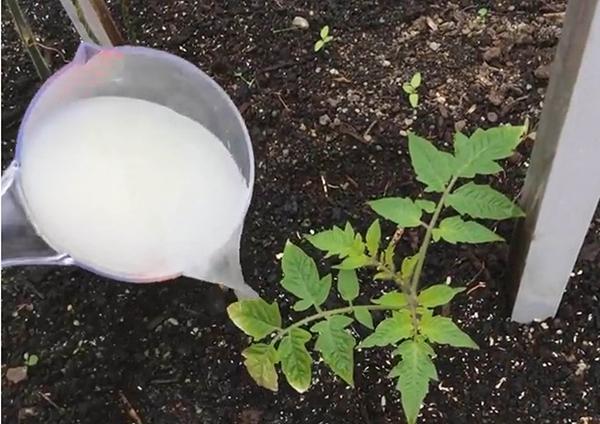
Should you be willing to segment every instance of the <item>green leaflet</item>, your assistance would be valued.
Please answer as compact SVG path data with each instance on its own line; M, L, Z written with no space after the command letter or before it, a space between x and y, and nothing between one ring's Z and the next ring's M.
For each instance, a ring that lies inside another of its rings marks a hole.
M253 337L255 340L259 340L281 327L281 318L279 309L277 303L269 304L260 298L249 300L240 300L228 306L227 313L234 324L248 335Z
M310 330L319 334L314 348L320 352L324 361L331 369L334 373L340 377L350 385L354 386L353 374L354 364L354 348L356 344L355 338L344 329L354 321L350 317L339 315L335 315L314 325Z
M409 281L411 278L415 267L418 260L418 255L409 256L404 258L401 265L401 277L404 282Z
M427 191L439 192L443 192L455 169L454 157L449 153L440 151L429 141L410 132L408 136L409 142L409 151L412 165L419 181L423 183L427 186Z
M364 253L365 246L360 235L355 233L351 225L347 223L344 229L335 226L330 230L326 230L316 234L306 236L306 239L318 249L327 252L326 257L336 255L343 258L349 255L355 256Z
M434 228L432 232L433 239L437 241L441 238L453 244L458 242L471 243L480 243L500 241L504 241L504 239L484 226L473 221L465 221L459 216L456 216L443 219L438 228Z
M303 250L288 241L284 249L284 253L282 261L283 277L281 284L285 289L301 299L306 301L300 306L305 308L309 301L311 305L320 306L326 299L331 287L331 276L329 275L320 280L315 261L303 252Z
M422 80L422 76L420 72L416 72L412 77L410 83L411 86L416 89L417 88L421 85Z
M391 318L388 318L379 323L373 333L362 341L359 346L361 348L367 348L375 346L385 346L396 343L399 341L409 337L412 335L413 329L410 314L407 310L401 310L393 313Z
M478 349L478 345L449 318L448 318L437 315L435 316L423 316L420 322L420 329L421 334L432 342L440 344L447 344L456 347L461 347Z
M409 303L405 294L397 291L392 291L386 293L377 299L373 299L372 303L379 305L382 305L396 307L401 307L405 306Z
M250 375L258 385L273 391L278 391L278 378L274 363L278 363L277 352L273 346L261 343L257 343L249 346L242 352L242 356L245 358L244 363Z
M452 300L455 295L465 290L465 287L451 287L445 284L439 284L437 285L431 286L421 291L418 296L418 301L420 305L428 308L432 308L446 304Z
M494 161L509 157L521 140L522 135L525 130L525 126L512 126L508 125L484 130L478 129L469 138L459 132L455 136L454 146L455 148L456 168L455 175L459 177L471 178L478 174L491 174L501 171L500 166Z
M343 300L348 301L352 301L358 296L359 292L359 284L357 276L356 271L352 270L345 270L341 269L338 274L338 286L337 284L338 291Z
M372 315L370 311L366 309L361 308L359 309L355 309L354 314L356 320L360 323L366 327L370 329L373 329L374 327Z
M416 93L412 93L410 94L409 95L409 102L412 108L416 108L418 106L419 100L419 95Z
M367 203L376 213L385 218L390 220L402 228L416 227L421 225L422 209L414 203L410 198L390 197L367 202Z
M488 185L480 185L470 182L456 190L446 198L446 204L452 207L461 214L467 214L474 218L494 219L498 220L524 216L524 212L503 194L495 190Z
M368 252L372 257L376 257L378 252L381 239L381 231L380 224L378 219L375 219L367 231L366 236L366 243Z
M415 199L415 204L421 208L421 209L427 213L432 213L435 211L436 205L437 204L432 201L424 199L417 199L416 201Z
M290 386L300 393L304 392L310 387L312 374L312 359L304 345L311 339L311 334L303 329L293 328L281 341L278 348L278 353L281 364L282 370Z
M369 265L373 261L369 257L364 254L359 255L346 257L341 263L333 267L334 268L342 270L351 270Z
M438 379L436 368L431 358L434 354L430 346L424 342L419 340L407 340L400 345L393 354L401 356L401 361L390 371L389 378L398 378L397 388L400 392L404 412L409 424L415 424L423 401L429 389L429 381Z

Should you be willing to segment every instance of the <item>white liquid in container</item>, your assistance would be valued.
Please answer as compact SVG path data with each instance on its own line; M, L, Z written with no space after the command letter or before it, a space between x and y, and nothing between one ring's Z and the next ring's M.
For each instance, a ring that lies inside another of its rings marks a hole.
M77 101L51 115L29 135L21 153L21 188L28 215L41 236L58 252L69 254L77 262L106 274L153 279L161 279L180 274L187 269L203 270L217 250L224 245L239 224L249 189L237 165L224 145L208 130L198 123L163 106L143 100L121 97L96 97Z

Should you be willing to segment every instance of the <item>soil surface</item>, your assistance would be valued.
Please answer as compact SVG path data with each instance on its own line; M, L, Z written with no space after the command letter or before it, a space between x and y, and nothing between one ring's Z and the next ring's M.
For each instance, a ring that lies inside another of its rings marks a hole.
M132 43L164 49L197 64L223 86L242 112L252 137L257 172L254 196L241 245L245 279L267 299L277 299L286 315L293 301L279 286L280 268L276 257L288 238L350 220L362 231L373 218L364 201L385 195L419 195L423 188L413 178L408 158L406 132L412 130L448 148L454 128L469 131L502 123L522 123L527 117L535 131L565 8L565 0L442 1L408 0L149 0L111 1L111 9ZM256 386L242 367L240 353L249 340L228 321L223 309L232 298L214 286L184 279L162 284L135 285L112 282L76 268L27 268L2 271L2 420L7 423L196 423L211 424L308 423L403 423L399 396L386 376L391 355L386 349L357 352L356 388L346 386L322 365L315 367L311 391L299 396L285 383L276 395ZM451 312L481 346L479 352L440 349L437 361L440 379L427 398L421 416L422 423L600 423L600 213L596 214L557 317L525 326L509 321L506 245L433 247L427 264L426 279L437 282L448 276L469 288L453 305ZM27 105L40 83L3 9L2 28L2 169L12 158L17 128ZM53 70L72 57L78 40L58 2L21 1ZM528 164L533 136L505 163L507 171L489 179L495 187L517 198ZM413 112L401 87L416 70L423 72L420 106ZM39 364L29 367L27 379L15 384L6 379L8 369L23 365L23 354L38 355ZM330 25L334 40L316 55L312 49L321 25ZM310 29L274 32L289 28L295 15L308 19ZM407 252L415 248L418 232L408 231L401 246ZM512 223L504 223L496 229L510 239ZM366 284L364 298L378 294L380 287ZM326 305L333 308L341 302L332 295ZM489 10L484 18L477 16L481 6Z

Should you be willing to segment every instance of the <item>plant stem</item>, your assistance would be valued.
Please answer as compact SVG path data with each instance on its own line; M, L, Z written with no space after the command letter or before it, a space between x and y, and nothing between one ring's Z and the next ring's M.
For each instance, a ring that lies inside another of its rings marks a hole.
M417 290L428 248L430 244L432 236L432 232L438 220L445 203L446 198L450 193L458 177L453 176L440 198L426 231L424 238L418 253L418 257L412 277L411 282L410 291L412 296L416 297Z
M328 317L329 316L349 313L359 309L374 310L396 310L403 309L405 306L376 305L370 304L372 305L357 305L322 311L307 317L279 331L277 335L272 339L272 344L276 342L282 338L293 329L301 327L313 321Z

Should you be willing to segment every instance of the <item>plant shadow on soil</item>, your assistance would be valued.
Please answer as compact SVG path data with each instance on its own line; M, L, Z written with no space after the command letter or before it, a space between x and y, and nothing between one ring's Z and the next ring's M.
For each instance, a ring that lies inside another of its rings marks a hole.
M407 156L405 131L410 129L448 149L455 129L471 130L504 122L518 124L528 117L536 128L547 80L547 70L559 37L564 0L454 1L381 0L323 1L131 1L129 12L124 14L119 1L111 1L112 10L135 43L167 50L188 59L213 76L233 98L247 122L254 146L257 172L253 202L247 219L241 251L246 280L268 300L277 300L287 315L294 300L279 287L280 269L276 256L287 238L349 220L363 231L373 218L364 201L385 195L420 195L422 188L414 179ZM386 349L357 352L356 389L346 387L321 364L314 367L312 390L300 396L284 384L277 395L257 387L242 367L240 353L249 340L228 321L223 309L232 298L214 286L184 279L162 284L135 285L116 283L75 268L22 268L3 271L2 298L2 419L8 423L116 423L135 422L128 408L133 408L144 423L403 423L399 397L386 375L390 367L390 352ZM591 423L600 421L600 402L594 389L600 386L600 239L600 213L596 214L557 318L529 325L510 323L505 286L507 247L502 245L432 247L425 277L434 284L448 276L469 288L452 306L452 313L483 349L477 352L439 349L440 383L432 386L420 417L423 423ZM2 169L10 160L20 119L39 83L9 21L8 12L2 17ZM78 42L59 6L22 0L54 70L72 55ZM506 171L488 180L499 190L517 197L526 172L532 140L528 140L506 163ZM400 86L416 71L422 71L421 104L414 115ZM11 384L4 377L7 368L22 365L24 352L41 358L22 383ZM332 28L333 41L316 56L311 49L321 26L327 24ZM289 27L294 16L303 16L310 21L310 30L275 33L271 30ZM408 230L400 247L406 254L416 247L419 233ZM365 281L364 300L381 293L381 287ZM500 234L510 237L512 223L499 225ZM481 5L491 10L484 21L476 17ZM331 295L326 306L335 307L340 300Z

